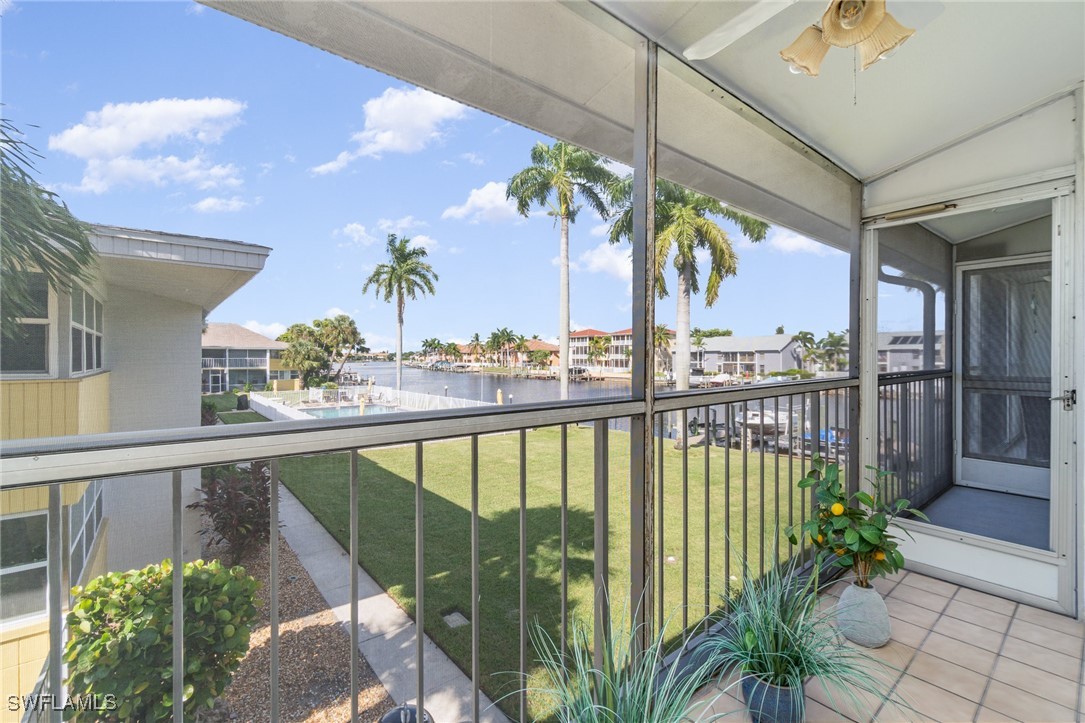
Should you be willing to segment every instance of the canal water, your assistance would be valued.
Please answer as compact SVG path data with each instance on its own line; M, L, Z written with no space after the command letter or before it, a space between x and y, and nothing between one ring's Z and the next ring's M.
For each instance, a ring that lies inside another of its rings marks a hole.
M404 366L402 390L495 403L500 389L505 405L560 400L558 380L518 378L505 374L469 373L429 370ZM843 397L831 392L822 396L810 395L804 405L799 403L800 397L794 397L795 406L788 397L769 399L764 412L773 414L783 425L789 422L797 429L801 425L800 408L808 421L812 412L810 405L815 398L820 401L820 421L823 430L847 427L847 405ZM628 398L630 383L624 380L570 382L569 399L587 399ZM360 379L374 378L376 385L395 388L395 362L390 362L348 363L347 369L358 373ZM750 401L744 407L737 403L728 408L713 407L709 420L712 429L720 434L727 424L725 412L730 412L732 431L738 435L741 414L750 411L761 411L760 401ZM676 436L679 414L667 414L664 433L669 437ZM688 420L703 425L700 408L689 411ZM628 430L628 420L612 420L611 428ZM822 431L822 441L835 441L835 431ZM767 384L762 387L767 398L775 394L774 385Z
M506 374L468 373L428 370L404 366L402 389L408 391L495 403L499 388L507 404L511 395L515 404L560 400L560 384L557 380L517 378ZM600 399L629 396L629 382L623 381L582 381L570 382L569 399ZM348 363L346 368L357 373L362 380L373 377L378 386L395 387L395 362L367 362L363 363Z

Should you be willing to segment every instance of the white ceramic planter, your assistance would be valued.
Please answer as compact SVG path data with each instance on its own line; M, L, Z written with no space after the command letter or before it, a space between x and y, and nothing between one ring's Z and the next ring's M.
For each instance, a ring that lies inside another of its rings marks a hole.
M874 587L864 588L851 584L845 588L837 605L837 625L842 634L849 640L863 646L873 648L881 647L889 641L891 634L891 625L887 608L880 594Z

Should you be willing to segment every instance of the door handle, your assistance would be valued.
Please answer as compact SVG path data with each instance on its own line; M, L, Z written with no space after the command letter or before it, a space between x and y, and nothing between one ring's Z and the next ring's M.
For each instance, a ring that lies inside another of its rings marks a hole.
M1076 389L1072 389L1070 390L1064 390L1064 395L1049 398L1049 401L1061 401L1063 404L1063 409L1066 411L1072 411L1077 402L1076 393Z

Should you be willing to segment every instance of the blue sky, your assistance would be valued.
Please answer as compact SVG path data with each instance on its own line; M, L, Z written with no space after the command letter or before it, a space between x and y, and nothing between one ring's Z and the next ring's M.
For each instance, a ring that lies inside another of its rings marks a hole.
M405 337L409 349L428 336L461 341L500 327L549 339L557 335L558 231L546 214L518 217L504 199L504 183L527 163L532 144L552 139L207 8L186 2L17 2L7 5L1 20L3 112L45 157L38 165L39 180L58 192L78 217L86 221L258 243L274 249L263 272L211 313L211 321L233 321L272 334L290 324L344 311L354 317L373 348L391 348L395 329L394 308L360 292L363 281L382 258L387 232L403 233L427 245L440 280L436 296L408 304ZM847 327L848 263L845 256L787 230L774 228L764 244L747 243L736 228L726 225L740 254L739 275L724 282L717 306L706 310L702 299L693 299L693 325L731 328L738 334L767 334L783 323L789 333L807 328L819 335ZM571 232L573 326L615 330L631 325L628 248L607 246L603 220L583 212ZM657 320L674 328L674 298L658 301Z

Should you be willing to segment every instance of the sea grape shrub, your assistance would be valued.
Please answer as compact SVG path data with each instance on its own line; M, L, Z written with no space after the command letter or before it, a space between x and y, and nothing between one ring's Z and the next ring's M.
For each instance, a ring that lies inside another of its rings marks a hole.
M201 426L214 426L218 421L217 410L214 403L208 400L201 401Z
M65 652L69 675L67 682L70 695L112 697L116 709L91 711L66 710L65 719L79 721L154 721L171 719L173 702L173 640L172 561L167 561L138 570L107 573L72 591L75 599L67 620L69 639ZM225 689L249 647L251 623L257 612L255 595L260 584L240 567L225 568L220 562L199 560L183 565L184 641L184 710L186 719L198 710L211 707Z
M209 537L212 544L226 543L230 555L229 565L236 565L250 549L266 543L270 540L270 518L271 484L269 464L265 461L256 461L246 465L227 465L204 468L202 473L203 483L200 489L201 499L187 506L204 512L207 524L202 532Z

